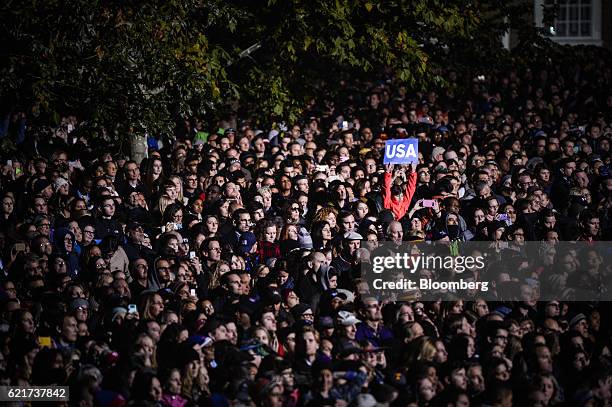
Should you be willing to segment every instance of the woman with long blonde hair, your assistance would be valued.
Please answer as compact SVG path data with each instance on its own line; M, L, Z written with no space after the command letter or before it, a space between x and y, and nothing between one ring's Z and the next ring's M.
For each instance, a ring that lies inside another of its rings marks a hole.
M134 354L142 358L143 366L155 368L157 367L156 356L156 346L152 338L146 333L141 333L137 338L134 344Z
M221 260L216 263L216 265L214 269L210 280L208 290L212 290L219 287L221 278L223 275L231 270L230 263L224 260Z
M163 217L163 215L166 210L166 208L176 202L168 195L163 194L165 195L160 196L156 206L155 209L155 215L159 218L159 222L160 224Z
M142 298L139 305L139 310L141 313L141 318L147 320L157 320L160 315L164 309L164 305L162 297L156 293L150 293L144 294L143 292Z
M409 368L413 367L416 363L425 362L432 362L437 352L435 341L429 337L423 336L415 339L410 344L409 349L406 355L406 366Z
M176 188L178 196L177 201L183 205L187 205L187 199L186 201L184 196L183 189L183 183L180 177L176 175L169 176L169 180L173 182Z

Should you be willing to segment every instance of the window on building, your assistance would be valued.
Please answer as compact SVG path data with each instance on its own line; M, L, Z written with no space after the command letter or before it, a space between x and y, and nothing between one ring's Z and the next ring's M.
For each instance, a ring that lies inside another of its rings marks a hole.
M592 22L592 0L559 0L559 11L555 22L555 34L560 37L592 37Z
M602 45L602 0L534 0L534 16L536 25L544 29L542 33L554 41L563 44ZM544 17L553 6L555 10L555 18L553 22L546 22Z

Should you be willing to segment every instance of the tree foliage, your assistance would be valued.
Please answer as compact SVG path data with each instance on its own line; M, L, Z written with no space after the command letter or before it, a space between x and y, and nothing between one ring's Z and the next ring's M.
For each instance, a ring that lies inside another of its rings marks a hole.
M132 131L156 133L170 131L177 116L214 115L228 101L239 101L241 108L261 118L294 118L306 101L323 93L333 95L346 78L371 78L384 71L414 88L443 82L442 69L453 63L456 67L495 64L508 55L501 49L500 35L511 25L524 24L515 17L522 13L525 2L442 0L267 0L169 0L165 1L75 0L25 0L7 2L0 6L2 55L0 70L0 89L4 100L31 110L41 123L56 122L61 114L75 113L91 127L125 132Z
M7 23L3 28L4 59L7 63L2 69L2 93L21 104L56 120L59 113L74 112L90 121L91 125L126 131L130 128L159 131L171 125L169 121L177 111L190 114L211 108L214 101L219 99L222 84L226 79L223 62L229 57L222 48L209 43L204 31L194 28L193 19L200 11L200 2L192 0L161 2L117 2L76 0L72 1L29 1L6 5L2 11L3 19Z

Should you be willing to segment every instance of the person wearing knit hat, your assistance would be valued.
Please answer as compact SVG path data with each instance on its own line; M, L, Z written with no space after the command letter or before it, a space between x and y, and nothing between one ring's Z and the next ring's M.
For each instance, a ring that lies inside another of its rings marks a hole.
M248 231L240 234L238 243L237 248L238 253L243 254L243 255L251 252L253 247L256 243L257 239L254 233Z
M89 301L83 298L74 298L70 303L70 308L71 310L75 310L79 308L88 308L89 306Z
M59 177L54 181L53 185L53 189L55 193L61 192L59 193L62 195L67 195L69 191L69 185L70 187L69 181L62 177Z
M358 395L355 401L355 406L360 407L374 407L378 405L376 398L371 394L367 393L363 393Z
M313 247L313 242L312 237L305 228L301 228L298 235L298 243L300 248L307 249L312 249Z
M324 331L325 330L329 330L329 332L333 332L334 326L334 321L332 317L330 316L321 316L318 320L316 325L317 329Z
M122 307L114 307L112 311L111 322L120 321L118 320L123 321L123 319L127 313L128 311L126 308Z

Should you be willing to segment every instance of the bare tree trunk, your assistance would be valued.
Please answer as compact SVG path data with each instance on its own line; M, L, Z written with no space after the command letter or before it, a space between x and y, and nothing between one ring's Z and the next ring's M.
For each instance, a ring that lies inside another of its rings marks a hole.
M144 158L148 157L148 151L147 140L146 135L140 135L132 134L129 136L130 140L130 145L131 159L135 161L139 166Z

